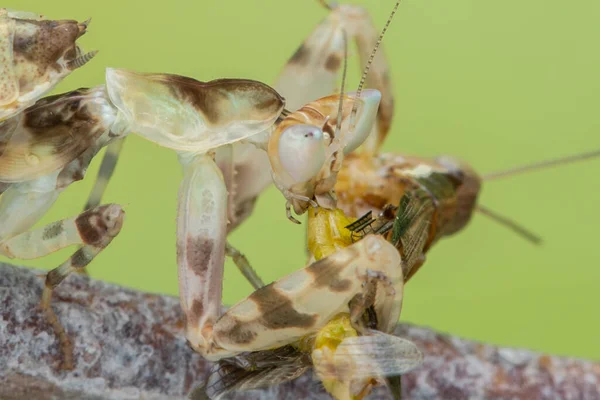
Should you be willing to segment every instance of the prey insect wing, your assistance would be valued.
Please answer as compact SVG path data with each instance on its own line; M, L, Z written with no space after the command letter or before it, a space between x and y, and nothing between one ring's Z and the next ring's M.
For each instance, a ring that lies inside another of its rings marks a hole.
M206 398L218 399L230 392L237 391L251 390L283 383L297 378L310 369L312 365L309 356L292 346L285 346L277 349L241 354L232 358L219 361L211 371L206 386L201 389Z
M399 247L403 257L403 269L404 275L407 279L412 275L412 271L415 266L418 268L423 261L425 250L430 237L430 230L436 210L431 197L424 190L418 189L404 195L396 212L396 216L392 227L390 241L397 247Z
M342 381L361 379L368 379L374 377L385 377L401 375L419 367L423 361L423 355L413 342L380 331L370 330L367 335L345 338L337 348L331 359L322 358L314 364L317 374L326 379L336 379Z

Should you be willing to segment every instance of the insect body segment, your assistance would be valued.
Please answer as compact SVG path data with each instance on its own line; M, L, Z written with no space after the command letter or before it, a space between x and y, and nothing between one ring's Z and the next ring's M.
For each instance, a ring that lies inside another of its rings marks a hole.
M378 271L387 276L397 294L402 293L402 279L398 252L383 238L372 236L308 266L256 291L245 300L230 308L212 327L212 337L205 348L200 341L192 342L194 347L209 359L217 359L237 354L250 349L257 351L285 345L295 341L311 332L316 332L337 314L348 308L348 304L353 297L362 291L362 283L369 275L368 270ZM384 320L399 314L402 297L392 296L392 314ZM377 291L376 295L383 300L387 297L385 291Z
M320 206L334 209L335 199L332 192L344 153L349 153L360 145L367 137L373 124L381 96L377 90L367 90L362 98L356 99L351 94L345 95L345 104L342 110L342 128L339 133L335 132L340 96L332 95L312 102L283 119L269 139L268 152L273 172L274 182L294 209L297 214L304 214L314 197ZM348 132L353 101L359 102L358 123L354 132ZM294 150L300 155L291 160L289 153ZM342 136L336 138L336 134Z
M91 89L81 89L60 95L48 97L38 101L31 107L11 118L0 122L0 180L9 183L17 183L39 178L59 170L78 158L92 147L102 146L112 139L112 133L116 116L116 111L107 98L103 86Z
M399 252L380 235L368 235L353 245L346 231L347 245L340 243L339 250L271 284L256 291L245 300L231 307L214 325L209 349L197 349L210 359L222 359L209 378L206 393L215 400L233 389L249 389L293 379L312 365L328 391L338 399L360 399L384 377L399 375L415 368L422 362L422 354L412 343L388 334L395 326L401 310L403 290L403 279ZM330 222L342 214L324 210L332 214ZM311 362L307 361L301 354L309 354Z
M64 78L74 70L82 66L94 57L95 52L84 54L76 42L86 31L89 21L81 23L69 20L57 21L47 20L36 14L17 12L5 9L0 9L0 121L9 117L31 105L38 99L51 90Z
M344 49L343 31L347 37L355 42L361 67L367 65L370 55L378 40L379 32L366 9L357 5L341 4L327 7L329 14L314 30L288 61L273 87L286 96L288 109L295 111L312 101L325 97L336 91L339 72L343 63ZM367 87L379 90L381 97L376 122L368 129L372 129L365 147L375 151L388 132L394 104L388 64L384 52L380 49L371 63L366 82ZM294 98L289 98L288 93L294 93ZM335 118L332 117L333 123L335 127Z

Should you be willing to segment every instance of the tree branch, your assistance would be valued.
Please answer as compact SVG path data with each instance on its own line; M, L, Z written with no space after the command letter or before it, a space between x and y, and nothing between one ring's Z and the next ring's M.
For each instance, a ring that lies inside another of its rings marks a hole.
M5 265L0 265L0 383L0 398L7 400L18 399L95 399L185 399L186 393L203 382L210 365L187 346L183 334L182 315L176 298L138 292L79 276L70 276L55 292L53 306L74 342L76 367L74 371L58 371L62 358L56 338L38 308L43 283L42 272ZM518 398L527 399L600 399L600 364L582 360L544 355L522 350L495 347L440 334L428 329L401 324L397 330L398 334L415 342L426 356L424 367L403 377L403 394L406 399ZM231 397L237 399L282 399L284 392L289 398L326 399L330 398L309 373L292 382L262 391L239 393ZM386 388L379 388L369 398L390 398Z

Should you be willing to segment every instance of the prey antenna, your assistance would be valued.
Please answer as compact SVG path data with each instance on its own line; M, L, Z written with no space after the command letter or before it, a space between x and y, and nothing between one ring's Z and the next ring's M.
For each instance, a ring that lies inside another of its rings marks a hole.
M531 232L516 222L489 209L478 204L475 210L484 215L512 230L514 232L523 238L529 241L535 245L540 245L542 241L541 237Z
M486 174L482 176L483 181L489 181L499 179L524 173L548 168L572 163L595 158L600 157L600 150L596 150L590 152L577 154L561 158L554 159L517 167L506 170Z
M391 23L393 18L399 7L401 0L397 0L395 5L380 35L377 40L372 52L369 57L364 70L355 96L355 100L357 99L359 98L366 80L371 65L380 46L384 36ZM355 101L351 112L350 121L350 130L353 130L355 128L358 103Z

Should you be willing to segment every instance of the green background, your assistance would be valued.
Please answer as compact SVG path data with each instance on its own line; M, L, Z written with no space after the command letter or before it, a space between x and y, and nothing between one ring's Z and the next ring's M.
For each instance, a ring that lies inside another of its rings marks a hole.
M598 107L600 99L599 61L600 3L596 0L549 1L545 0L407 0L402 4L383 44L390 61L396 99L396 117L384 150L431 156L449 154L461 158L483 173L600 147ZM427 264L407 287L402 319L478 340L600 360L600 289L600 259L598 239L598 216L600 159L588 162L486 184L480 202L518 221L544 236L544 245L536 248L483 216L476 216L465 231L438 244L430 253ZM55 19L94 19L81 43L86 50L101 50L95 60L63 81L56 92L100 84L107 66L186 75L202 80L224 77L245 77L271 83L287 59L326 12L313 0L190 1L105 0L101 1L7 0L3 6L41 13ZM126 205L127 218L122 233L92 264L91 276L138 289L176 295L175 226L178 185L182 175L175 154L132 135L128 141L104 200ZM231 236L231 242L245 252L260 274L269 281L304 265L304 227L286 221L283 197L271 187L260 200L253 217ZM42 222L46 223L78 213L85 202L101 160L97 156L85 180L70 187ZM230 304L249 294L251 289L228 261L224 286L225 302ZM358 1L370 10L378 26L383 26L394 1ZM26 265L50 269L69 255L69 249ZM359 71L354 65L349 83L356 86Z

